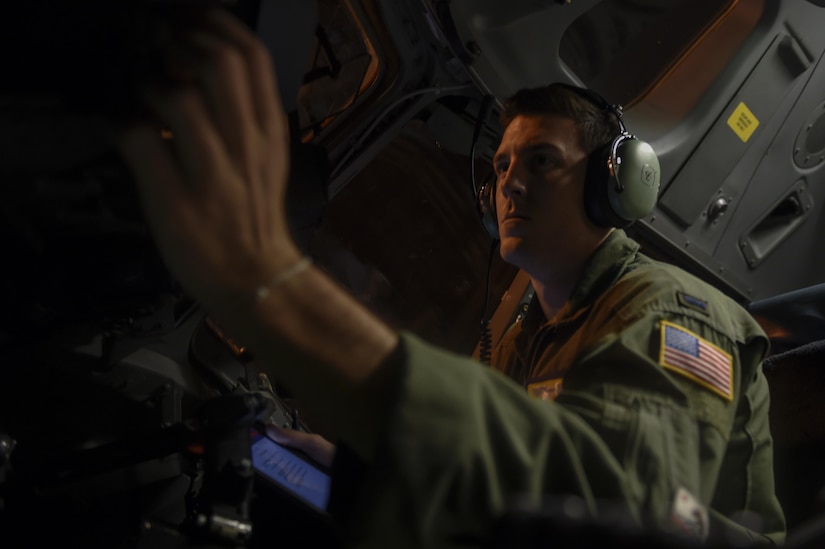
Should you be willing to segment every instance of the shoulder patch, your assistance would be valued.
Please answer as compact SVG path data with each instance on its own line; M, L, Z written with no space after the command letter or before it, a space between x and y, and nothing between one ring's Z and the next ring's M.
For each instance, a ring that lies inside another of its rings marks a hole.
M661 341L659 362L664 367L688 378L729 401L733 399L733 380L732 359L731 355L687 329L667 321L661 321Z
M708 512L696 498L684 488L679 488L673 501L671 518L678 530L685 534L690 538L699 540L703 542L707 540L710 528Z
M682 292L677 292L677 297L680 304L684 306L700 312L708 316L708 305L707 301L702 300L698 298L688 295Z

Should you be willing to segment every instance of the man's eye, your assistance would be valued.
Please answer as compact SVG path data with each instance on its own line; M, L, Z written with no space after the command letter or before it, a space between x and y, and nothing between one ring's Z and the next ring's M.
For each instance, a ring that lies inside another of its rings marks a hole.
M533 163L535 167L540 168L546 168L552 166L554 163L554 159L549 155L542 154L538 154L533 157Z

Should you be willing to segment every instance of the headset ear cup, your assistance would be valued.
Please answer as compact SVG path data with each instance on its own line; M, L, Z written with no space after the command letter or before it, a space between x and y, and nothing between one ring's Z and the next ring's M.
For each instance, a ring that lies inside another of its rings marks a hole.
M614 174L607 189L609 205L616 217L624 220L628 224L647 216L653 209L657 201L660 184L660 166L657 156L649 144L627 134L614 144Z
M660 183L660 165L655 153L649 144L625 133L619 136L609 144L595 151L589 158L585 186L585 209L592 222L598 226L624 228L649 214L656 204Z
M495 199L496 178L494 173L492 173L485 177L479 190L477 198L477 205L481 217L481 221L490 236L495 240L500 240Z

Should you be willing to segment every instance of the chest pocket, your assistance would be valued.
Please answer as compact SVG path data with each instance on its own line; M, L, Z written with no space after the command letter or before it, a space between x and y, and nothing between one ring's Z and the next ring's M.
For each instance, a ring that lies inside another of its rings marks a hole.
M603 398L591 394L570 390L561 395L556 402L580 415L601 436L628 474L628 487L642 506L655 516L667 512L671 507L674 495L681 487L693 493L701 493L701 474L696 449L699 443L699 430L696 422L684 407L658 395L650 395L613 385L605 385Z

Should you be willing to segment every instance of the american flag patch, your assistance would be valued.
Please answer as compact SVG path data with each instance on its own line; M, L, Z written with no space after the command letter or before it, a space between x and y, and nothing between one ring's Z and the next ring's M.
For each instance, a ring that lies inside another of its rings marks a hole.
M666 368L685 376L730 401L732 400L732 356L711 343L686 329L663 320L661 336L660 364Z

